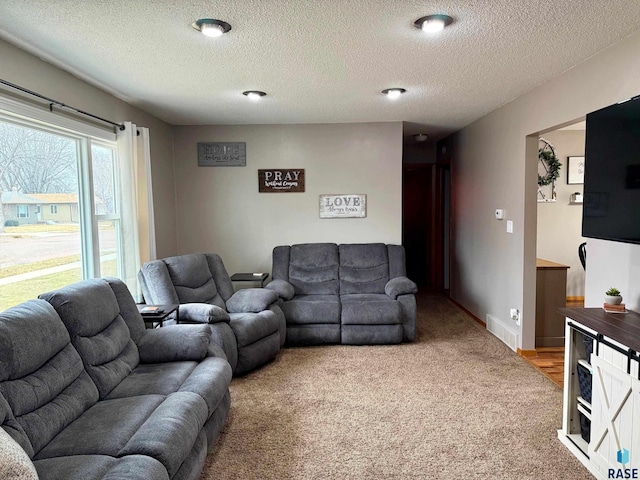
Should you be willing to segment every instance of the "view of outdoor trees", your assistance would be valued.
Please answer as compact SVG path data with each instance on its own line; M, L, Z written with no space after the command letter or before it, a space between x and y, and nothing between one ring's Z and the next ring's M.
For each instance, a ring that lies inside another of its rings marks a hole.
M79 180L79 167L82 148L80 139L0 120L0 311L47 291L55 289L83 278L82 264L80 201L88 193ZM93 190L96 216L116 214L115 156L113 147L91 143ZM99 237L100 271L101 276L117 274L116 245L117 220L109 219L98 222Z

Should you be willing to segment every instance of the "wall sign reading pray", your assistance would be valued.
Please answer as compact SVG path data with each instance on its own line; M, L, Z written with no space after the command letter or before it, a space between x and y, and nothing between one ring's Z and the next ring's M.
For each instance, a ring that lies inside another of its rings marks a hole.
M305 192L305 180L304 169L258 169L259 189L259 193L276 193L301 192Z

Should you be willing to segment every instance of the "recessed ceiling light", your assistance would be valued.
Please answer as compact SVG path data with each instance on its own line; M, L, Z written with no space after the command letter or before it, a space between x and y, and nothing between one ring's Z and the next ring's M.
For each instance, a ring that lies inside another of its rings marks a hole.
M406 92L406 89L402 88L390 88L382 91L383 94L387 95L387 97L391 99L395 99L399 98L402 94Z
M253 101L257 101L258 100L262 97L266 96L266 93L261 91L247 91L243 92L243 94Z
M231 25L226 22L220 20L207 18L203 18L198 20L192 24L192 27L208 37L218 37L231 30Z
M452 17L445 15L439 14L434 15L430 15L420 18L414 22L414 26L424 32L429 33L435 33L443 30L446 26L450 25L453 21Z

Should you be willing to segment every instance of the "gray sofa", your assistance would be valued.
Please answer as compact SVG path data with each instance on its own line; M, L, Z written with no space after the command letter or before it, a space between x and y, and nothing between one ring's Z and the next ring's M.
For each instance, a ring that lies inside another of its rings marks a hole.
M210 347L211 329L202 325L167 327L148 331L125 284L116 279L95 279L81 282L46 294L0 313L0 423L6 435L0 436L0 451L10 452L3 460L12 464L6 468L33 479L33 465L41 480L146 479L197 479L203 467L208 448L212 446L226 419L230 404L229 385L232 375L230 364ZM24 466L26 458L19 458L10 442L19 444L34 464Z
M215 254L187 254L144 263L138 275L146 304L179 304L179 323L208 323L212 332L212 341L224 352L236 375L244 374L275 358L285 341L286 327L284 315L277 304L278 296L270 290L254 288L240 290L236 292L221 258Z
M351 344L391 344L414 340L416 324L416 284L406 277L404 248L399 245L387 245L380 243L356 244L311 243L276 247L273 251L273 279L266 287L278 294L287 325L287 343L291 345L308 345L334 343Z

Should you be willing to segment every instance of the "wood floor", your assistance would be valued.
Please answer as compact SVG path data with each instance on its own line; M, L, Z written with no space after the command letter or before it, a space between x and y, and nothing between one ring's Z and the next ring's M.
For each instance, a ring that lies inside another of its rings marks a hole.
M553 381L557 385L562 389L564 382L564 347L541 347L536 349L536 355L523 358ZM567 300L567 307L580 308L584 306L584 299L576 299L575 297Z

